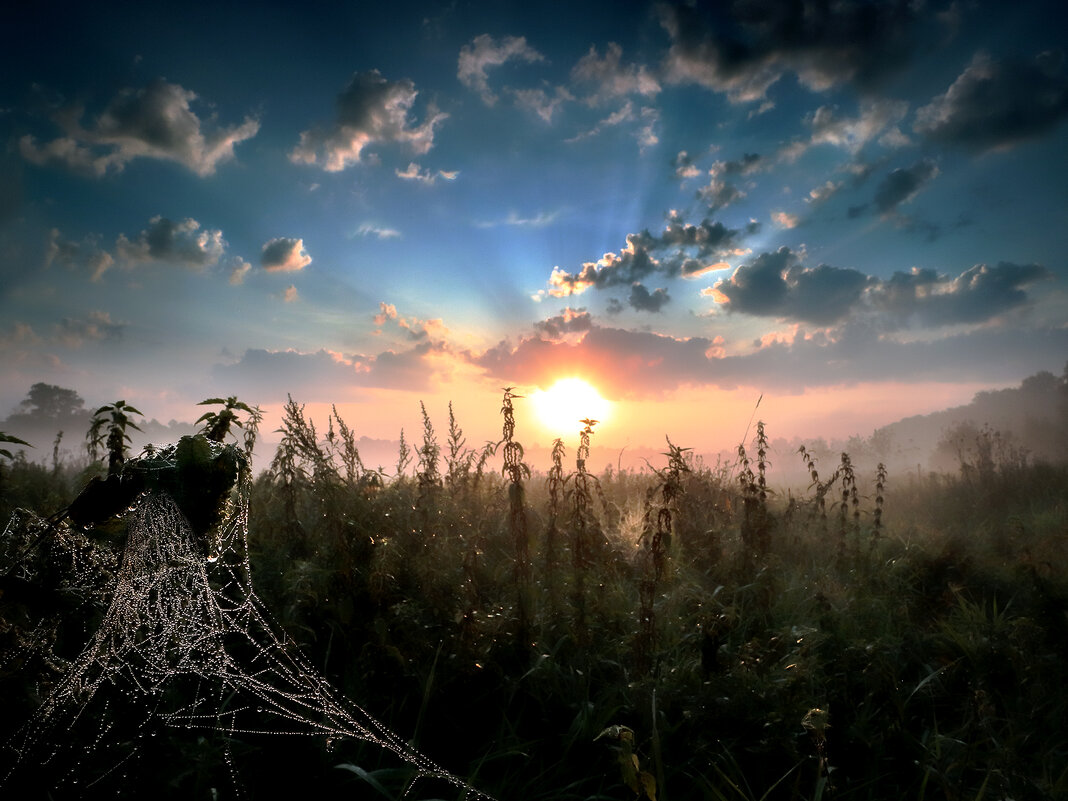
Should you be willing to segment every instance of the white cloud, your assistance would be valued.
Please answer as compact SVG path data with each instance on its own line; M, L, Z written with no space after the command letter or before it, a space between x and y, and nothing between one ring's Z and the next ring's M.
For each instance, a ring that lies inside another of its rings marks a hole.
M566 102L574 99L565 87L557 87L552 97L542 88L518 90L512 90L517 105L536 114L547 123L551 123L555 112Z
M790 229L795 228L800 222L798 215L780 211L776 211L771 214L772 220L779 226L783 228Z
M372 236L379 239L393 239L402 237L400 231L395 229L378 226L369 222L365 222L358 227L356 234L362 237Z
M242 284L246 275L250 272L252 265L242 258L235 258L232 265L229 283L236 286Z
M433 185L439 177L450 182L459 175L459 171L449 171L439 170L433 173L428 169L424 169L417 163L411 161L405 170L395 169L395 174L399 177L405 180L412 180L417 181L426 185Z
M603 59L599 54L595 45L575 66L572 71L572 77L575 81L595 84L597 88L591 99L596 102L607 98L635 94L651 97L659 93L661 89L659 81L647 69L644 65L625 65L621 63L622 49L617 43L611 42L607 46Z
M463 85L479 94L485 104L491 106L495 104L498 98L489 88L487 70L491 68L498 67L511 60L518 60L530 63L544 60L543 56L536 50L527 44L525 37L515 37L509 36L496 40L488 34L481 34L473 39L471 43L462 47L459 55L457 77Z

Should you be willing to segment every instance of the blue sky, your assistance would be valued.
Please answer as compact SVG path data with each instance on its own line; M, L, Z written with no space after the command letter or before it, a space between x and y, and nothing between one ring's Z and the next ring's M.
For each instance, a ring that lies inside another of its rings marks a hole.
M977 389L1013 384L1041 368L1060 373L1068 357L1065 244L1068 202L1068 21L1061 3L929 2L749 2L732 3L451 3L94 6L42 3L15 12L0 57L0 410L13 408L35 380L76 388L91 405L122 397L158 419L193 419L203 397L233 394L277 412L288 394L318 410L336 402L362 433L380 437L418 426L420 399L440 418L449 399L479 439L491 439L501 387L546 388L558 378L580 374L619 410L603 434L614 441L658 443L664 433L700 447L720 447L736 436L761 392L770 424L785 435L862 433L903 416L967 401Z

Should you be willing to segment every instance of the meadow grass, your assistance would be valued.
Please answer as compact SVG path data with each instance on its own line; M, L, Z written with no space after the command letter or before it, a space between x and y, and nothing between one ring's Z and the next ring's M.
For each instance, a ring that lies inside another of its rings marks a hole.
M1068 541L1068 469L1013 461L951 475L894 477L880 465L855 465L846 453L823 479L810 452L800 452L812 486L799 490L776 487L763 422L732 464L709 469L669 440L663 463L644 471L587 472L585 462L595 421L582 421L573 462L561 441L547 466L526 466L506 391L501 443L470 450L451 411L444 453L426 411L414 475L369 471L360 460L352 428L334 412L323 436L291 400L271 466L252 483L249 536L253 583L282 628L337 687L444 767L499 799L903 799L1054 798L1068 795L1068 697L1063 678L1068 639L1068 585L1063 556ZM292 743L236 736L237 785L253 799L288 783L319 798L402 796L407 774L386 755L360 743ZM1 512L25 505L50 514L73 496L85 473L13 459L5 463ZM77 646L69 621L30 658L2 663L3 692L32 707L29 672L45 683ZM8 652L31 625L35 604L6 594L0 603ZM110 547L92 538L89 545L50 543L41 558L60 560L64 548ZM176 771L171 787L177 796L205 777ZM203 741L178 744L172 757L190 760ZM415 786L412 798L455 791ZM20 544L4 542L5 558Z

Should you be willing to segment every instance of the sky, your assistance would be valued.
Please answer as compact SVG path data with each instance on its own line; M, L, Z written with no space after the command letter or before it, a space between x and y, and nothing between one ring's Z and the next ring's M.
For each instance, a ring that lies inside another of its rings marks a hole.
M546 446L556 435L576 439L585 405L558 431L536 415L532 398L563 378L582 378L604 397L596 441L621 447L664 443L713 450L738 442L755 410L777 436L845 436L970 400L977 390L1014 385L1041 369L1060 374L1068 358L1068 124L1068 11L1060 2L740 0L736 2L457 3L147 4L26 3L7 14L0 65L0 413L11 411L36 381L77 389L91 407L121 398L157 420L194 420L200 399L232 395L266 409L269 428L290 394L323 426L332 404L359 435L392 438L421 431L420 401L443 433L450 400L471 443L500 439L502 387L515 387L517 438Z

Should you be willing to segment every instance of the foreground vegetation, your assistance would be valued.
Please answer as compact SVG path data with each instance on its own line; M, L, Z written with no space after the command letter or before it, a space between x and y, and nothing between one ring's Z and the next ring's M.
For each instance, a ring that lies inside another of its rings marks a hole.
M526 465L506 391L500 444L471 450L455 418L439 435L424 409L422 442L401 452L392 477L364 468L350 426L334 415L321 432L291 401L270 468L251 483L249 541L253 584L279 625L333 684L449 771L499 799L1030 799L1068 797L1068 693L1063 678L1068 650L1068 585L1063 556L1068 538L1068 470L986 450L953 475L888 476L879 465L854 465L848 455L770 454L762 423L731 465L706 466L669 441L662 461L641 472L588 473L584 464L596 421L581 421L574 451L559 442L550 465ZM122 523L111 518L29 551L2 542L0 692L8 708L25 715L80 648L106 602ZM356 741L165 731L143 768L143 782L172 797L274 798L284 789L315 798L400 798L409 773L388 754ZM6 459L0 469L0 511L5 521L18 506L48 515L69 505L90 475L122 469L100 455L94 468ZM799 493L777 489L773 461L796 460L810 473L811 485ZM253 410L229 398L222 412L204 415L205 433L217 439ZM61 565L74 554L94 565L75 592ZM416 784L409 798L456 797L456 790Z

